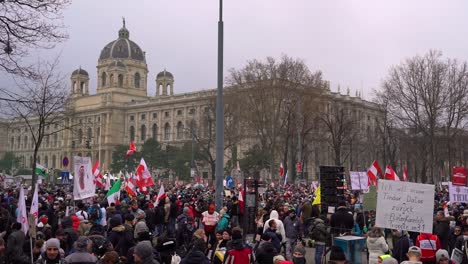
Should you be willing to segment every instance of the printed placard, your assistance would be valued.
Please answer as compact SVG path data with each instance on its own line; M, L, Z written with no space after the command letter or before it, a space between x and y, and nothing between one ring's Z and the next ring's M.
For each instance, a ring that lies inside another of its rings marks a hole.
M368 177L366 172L350 171L351 189L354 190L368 190L369 187L368 182Z
M376 220L376 226L386 228L426 233L432 233L433 223L434 196L435 186L433 185L398 181L384 180L378 180Z
M92 173L91 165L91 161L90 157L82 157L76 156L73 158L74 174L74 186L73 190L74 200L81 200L87 198L94 197L95 193L95 189L94 176Z
M468 201L468 187L460 186L453 185L453 184L449 182L448 187L449 185L449 198L450 202L454 202L467 203Z

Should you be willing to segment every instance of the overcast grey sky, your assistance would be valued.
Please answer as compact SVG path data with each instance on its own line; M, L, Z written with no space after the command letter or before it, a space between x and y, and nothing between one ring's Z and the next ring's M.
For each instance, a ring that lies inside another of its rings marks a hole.
M269 56L280 58L282 54L303 59L312 71L321 70L325 79L330 80L333 91L339 83L344 91L348 85L354 95L354 90L363 88L366 100L371 98L372 89L378 88L390 66L399 63L408 57L424 53L431 49L441 50L446 57L468 60L468 0L437 1L433 0L293 0L224 0L225 39L225 77L229 68L240 68L250 59L262 59ZM70 39L55 49L41 55L62 52L61 71L67 75L80 66L89 72L91 92L96 90L96 66L101 49L109 42L117 38L117 32L122 26L121 16L125 17L130 36L146 53L149 72L149 95L155 95L155 75L165 68L175 75L175 93L216 88L218 0L74 0L64 14Z

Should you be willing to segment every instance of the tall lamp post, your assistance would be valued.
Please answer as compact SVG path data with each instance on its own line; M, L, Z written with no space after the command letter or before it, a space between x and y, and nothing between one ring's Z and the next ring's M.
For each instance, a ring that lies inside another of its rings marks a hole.
M219 10L218 33L218 59L217 82L217 92L216 115L216 158L215 171L216 187L215 196L216 208L218 211L222 209L223 205L223 198L224 158L224 117L223 82L223 30L222 7L223 2L220 0L219 3Z

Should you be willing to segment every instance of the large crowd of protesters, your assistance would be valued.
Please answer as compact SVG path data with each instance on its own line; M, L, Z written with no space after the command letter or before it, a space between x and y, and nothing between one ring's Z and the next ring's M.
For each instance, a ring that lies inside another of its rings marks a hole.
M253 264L351 263L342 248L333 245L333 237L351 235L366 238L366 251L362 252L363 262L371 264L418 263L450 264L453 250L461 252L463 256L462 263L468 263L468 211L463 204L449 204L446 190L438 190L434 197L434 226L432 234L408 232L404 230L390 230L374 226L376 213L363 209L358 192L347 191L344 200L340 201L333 215L321 213L320 205L314 204L314 192L308 188L291 186L270 188L259 194L255 220L256 232L247 235L244 227L246 210L240 200L238 189L232 190L231 195L225 197L223 209L216 211L212 189L199 189L180 187L166 187L166 198L154 203L158 188L154 188L149 194L131 197L122 190L119 201L108 204L105 191L98 190L94 198L81 201L74 201L69 186L43 184L39 191L39 211L37 224L26 234L22 231L22 225L16 221L18 210L18 187L2 188L0 212L0 263L34 263L49 264L56 263L77 264L100 263L106 264L129 263L202 264L206 263ZM30 191L27 196L26 204L31 205L32 195Z

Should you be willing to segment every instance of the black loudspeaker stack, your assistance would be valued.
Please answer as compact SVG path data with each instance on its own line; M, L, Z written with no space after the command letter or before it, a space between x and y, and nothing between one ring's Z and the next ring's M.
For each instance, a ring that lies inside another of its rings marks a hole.
M344 184L345 174L344 167L334 166L320 166L320 181L321 201L321 205L322 213L328 213L328 207L332 207L337 208L340 201L344 200Z

